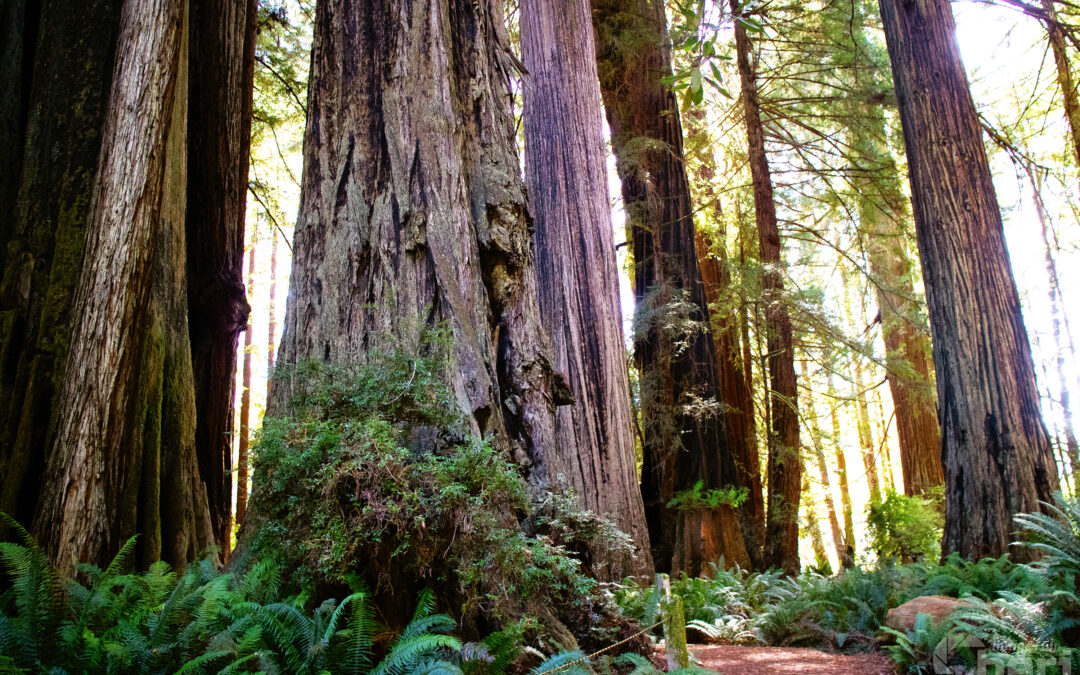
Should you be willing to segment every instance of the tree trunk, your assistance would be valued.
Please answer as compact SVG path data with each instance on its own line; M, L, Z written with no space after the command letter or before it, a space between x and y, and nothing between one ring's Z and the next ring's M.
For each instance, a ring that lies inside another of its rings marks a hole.
M249 488L250 407L251 401L253 329L251 314L249 313L245 333L239 427L239 436L237 458L237 475L236 492L237 496L235 518L238 528L242 525L246 517ZM247 294L252 297L254 281L256 238L254 226L251 232L248 255Z
M868 483L870 500L870 505L878 505L882 503L881 481L878 468L873 435L869 413L869 409L862 372L862 364L859 356L855 355L854 373L855 377L855 396L858 436Z
M272 241L269 276L268 301L267 309L268 315L267 362L267 383L273 378L276 348L276 332L277 326L276 313L277 271L278 233L276 227L270 227Z
M772 183L765 146L755 73L751 61L751 46L744 23L735 21L736 46L748 140L748 155L752 178L761 263L766 266L762 276L763 298L766 303L766 337L770 409L768 480L769 491L766 533L765 564L795 575L799 568L798 541L798 515L802 468L800 455L797 392L791 322L783 298L783 280L779 269L783 264ZM739 2L732 0L732 11L737 15L741 12Z
M206 483L216 543L225 553L229 548L232 511L231 438L238 335L247 325L248 306L243 277L244 230L253 99L254 51L257 0L190 0L192 16L190 55L189 149L188 158L189 194L187 219L189 320L196 400L196 445L200 474Z
M850 491L845 451L843 445L840 441L841 433L841 425L836 391L832 371L828 374L827 395L830 400L830 418L837 465L837 477L841 498L841 506L843 513L845 555L841 557L842 565L845 560L853 559L855 553L854 544L853 506ZM826 361L830 359L827 354ZM845 568L851 566L844 564Z
M319 3L315 23L300 211L293 244L293 271L276 377L271 386L270 415L286 414L299 381L282 366L313 359L337 364L364 360L369 351L402 345L418 347L423 325L445 324L452 333L452 362L444 375L471 430L518 462L532 486L546 489L564 470L555 451L554 390L565 388L548 363L548 341L541 326L533 268L531 230L517 161L507 78L507 40L497 3L447 0L421 5L340 0Z
M835 506L826 459L821 440L822 436L817 412L812 397L806 397L803 408L808 419L811 444L818 469L826 504L831 533L838 560L843 560L846 549L845 538L840 526ZM810 379L807 369L807 360L801 360L801 373L806 391L810 392L809 385Z
M831 574L831 566L825 546L809 482L804 472L802 488L802 498L805 502L805 511L806 525L810 538L815 560L815 567L823 574Z
M732 508L674 510L666 506L672 497L701 481L706 491L737 483L731 435L716 405L700 405L701 401L715 403L720 393L716 359L695 246L690 194L683 152L681 123L674 94L660 79L672 72L663 2L656 0L594 0L592 4L598 73L621 184L634 265L633 283L636 302L634 357L639 371L645 440L641 486L656 569L697 575L723 554L728 563L749 564L748 555Z
M706 148L693 166L693 185L697 186L696 198L699 202L710 204L712 209L704 210L718 229L719 245L715 245L712 235L702 228L695 228L695 243L705 296L711 319L711 327L717 360L720 399L727 407L725 417L732 446L736 472L735 487L747 490L747 498L736 512L752 569L761 569L765 535L765 514L752 393L743 369L749 367L740 351L739 325L733 311L724 306L722 295L728 293L732 278L727 264L726 237L720 198L713 185L715 177L715 161L709 148L712 144L706 128L703 110L692 110L688 115L687 141L689 147Z
M180 0L128 1L122 7L115 69L103 130L96 179L88 211L85 256L72 304L73 328L56 415L56 435L47 462L35 529L40 541L64 573L72 573L77 561L105 562L132 534L142 533L140 558L145 562L162 557L180 566L211 541L207 519L208 509L195 458L193 386L187 324L184 229L186 190L187 55L185 3Z
M1051 501L1059 481L1047 432L1042 420L1031 355L1005 242L1002 222L978 121L954 35L954 21L947 0L879 1L898 98L908 160L916 228L931 325L943 446L942 453L946 483L946 510L943 554L957 552L969 559L1006 554L1013 530L1012 514L1041 510L1040 501Z
M0 469L0 509L29 527L39 498L45 461L52 445L57 389L63 378L71 317L71 302L82 262L87 214L101 143L101 128L110 87L121 3L117 0L94 0L81 3L11 1L3 3L4 58L0 63L4 96L0 145L4 182L0 196L0 261L4 261L0 293ZM0 523L0 537L8 528Z
M601 105L588 0L539 0L521 5L521 40L523 61L528 74L524 79L524 108L525 164L530 212L533 217L537 283L541 318L551 337L554 370L566 374L575 402L556 410L556 448L579 505L609 518L632 538L639 551L633 557L609 561L604 576L616 581L629 574L651 578L653 567L637 472L611 215L607 189L606 156L601 117Z

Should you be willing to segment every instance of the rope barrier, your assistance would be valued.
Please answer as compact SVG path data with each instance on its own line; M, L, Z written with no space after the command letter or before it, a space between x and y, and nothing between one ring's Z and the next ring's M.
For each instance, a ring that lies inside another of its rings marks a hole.
M604 653L636 638L662 625L665 622L662 620L618 642L603 648L593 653L562 665L557 668L543 671L536 675L552 675L580 663L585 662L594 657Z

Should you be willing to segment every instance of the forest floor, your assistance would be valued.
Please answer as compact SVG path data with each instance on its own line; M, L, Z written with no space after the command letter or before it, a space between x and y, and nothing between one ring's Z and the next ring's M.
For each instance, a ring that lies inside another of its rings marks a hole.
M829 653L813 649L797 648L732 646L727 645L689 645L690 652L699 660L702 667L727 675L754 675L766 673L784 675L797 673L801 675L893 675L896 671L892 660L887 654L875 653L847 655Z

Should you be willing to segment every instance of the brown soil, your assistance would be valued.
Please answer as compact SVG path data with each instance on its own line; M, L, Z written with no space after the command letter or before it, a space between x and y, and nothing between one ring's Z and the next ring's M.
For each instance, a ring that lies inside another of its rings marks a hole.
M847 655L830 653L804 648L756 647L718 645L690 645L689 649L704 667L725 675L788 674L811 675L893 675L896 671L892 660L886 655L878 653Z

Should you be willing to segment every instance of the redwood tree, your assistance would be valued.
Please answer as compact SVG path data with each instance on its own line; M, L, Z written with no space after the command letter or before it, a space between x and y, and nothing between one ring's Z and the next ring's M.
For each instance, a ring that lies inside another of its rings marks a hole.
M521 5L521 38L523 62L528 73L524 80L524 106L525 166L536 253L536 271L541 318L551 337L553 367L567 376L575 403L559 408L556 415L556 448L580 506L610 518L633 538L639 552L630 559L613 561L607 573L615 580L632 573L648 576L652 574L652 560L637 473L616 263L606 171L600 97L588 0L538 0Z
M763 298L765 303L766 361L769 390L768 493L764 562L766 566L777 567L793 574L799 570L798 537L798 514L802 481L802 464L800 450L797 380L794 368L794 352L791 321L783 297L784 286L780 270L783 260L772 182L768 161L755 72L751 60L751 45L737 0L732 0L732 12L736 15L735 36L745 123L748 139L748 156L751 174L761 263L766 267L762 276Z
M1006 245L1001 216L975 110L954 34L954 20L947 0L879 0L896 89L908 161L917 236L930 317L937 382L946 491L946 510L943 554L957 552L968 558L1003 555L1009 549L1013 513L1040 511L1040 501L1050 501L1059 481L1047 431L1042 419L1031 354Z
M640 374L644 444L642 490L655 564L659 570L684 571L694 576L719 557L745 566L749 561L742 533L731 507L671 509L668 501L701 481L704 489L716 489L736 484L737 474L722 406L716 405L720 393L716 359L695 243L691 201L683 150L682 130L675 94L661 79L672 74L664 4L656 0L592 0L599 78L620 179L633 261L633 282L636 304L634 358Z
M293 264L284 329L269 403L271 414L286 413L299 382L286 365L313 359L334 363L364 360L374 349L419 344L424 325L443 324L450 330L452 359L444 375L470 428L516 460L535 489L545 489L563 470L555 449L554 401L565 396L565 386L548 361L549 344L541 325L532 259L532 236L517 156L507 74L512 66L498 3L443 0L430 4L337 0L319 3L315 19L301 202L293 244Z

